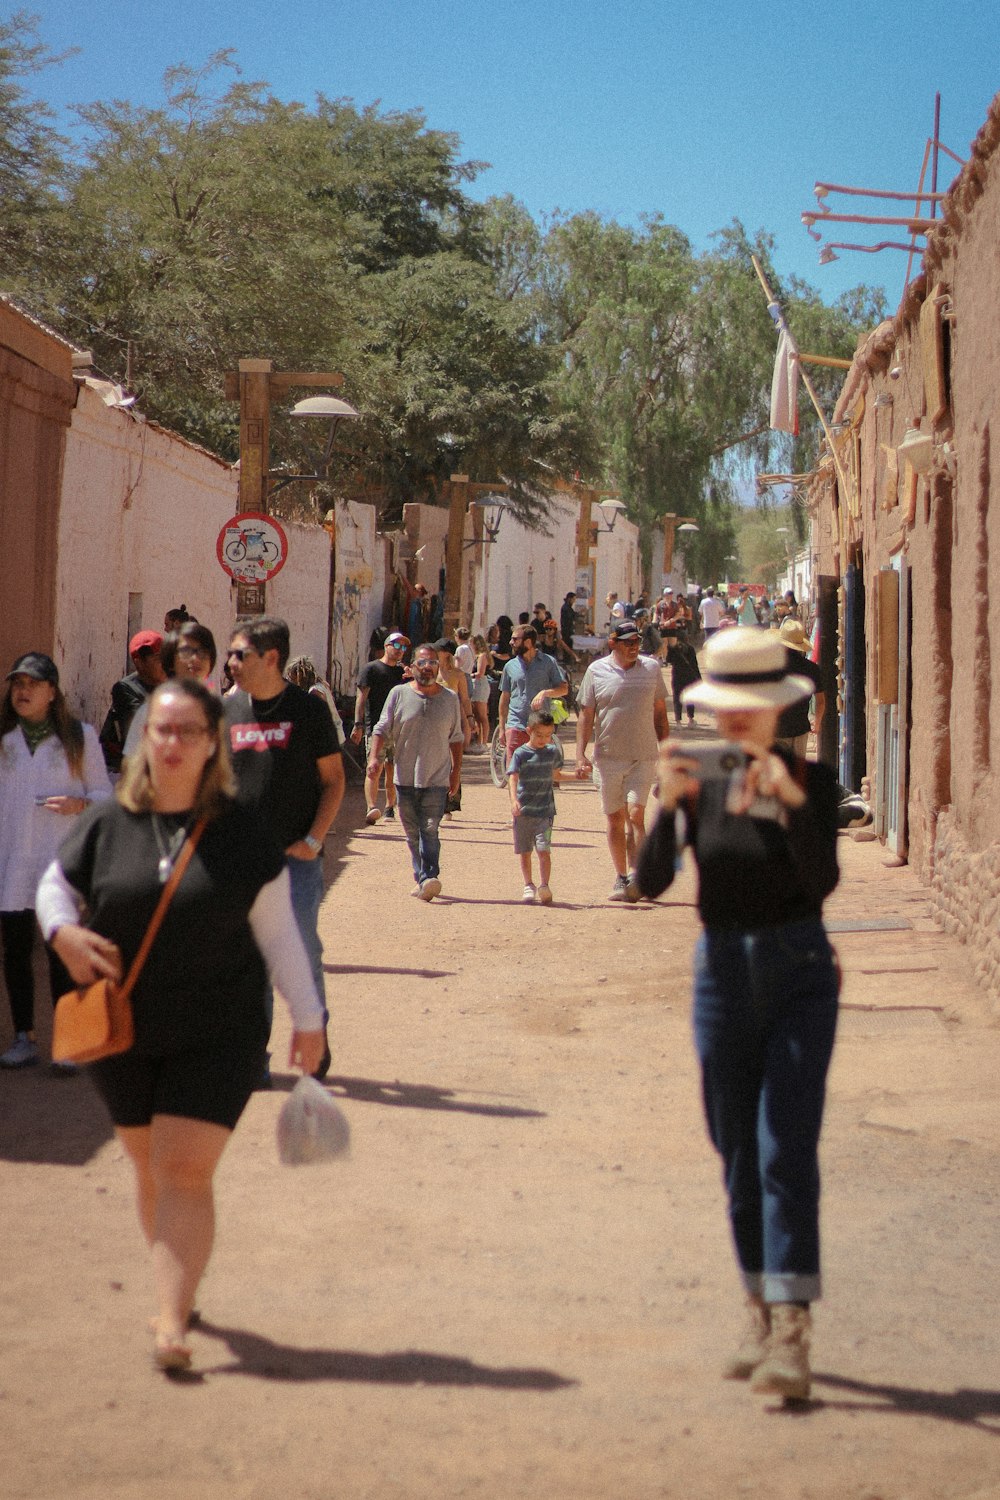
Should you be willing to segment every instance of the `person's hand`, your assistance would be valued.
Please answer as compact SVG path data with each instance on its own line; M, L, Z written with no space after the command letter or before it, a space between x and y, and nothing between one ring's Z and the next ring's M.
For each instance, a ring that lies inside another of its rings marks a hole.
M285 853L287 857L303 861L312 861L319 857L321 850L315 850L303 839L299 839L285 849Z
M742 788L734 792L729 810L734 813L746 812L757 797L774 797L790 810L800 809L806 801L806 793L793 779L785 762L781 757L748 742L742 742L741 747L747 755L748 761Z
M325 1029L311 1031L293 1031L289 1053L289 1065L300 1069L305 1075L310 1076L317 1071L322 1061L326 1044Z
M661 806L665 811L673 812L683 798L698 795L699 784L693 773L697 768L697 762L683 756L683 752L673 748L669 740L660 741L657 770L658 796Z
M522 811L520 800L517 798L511 798L511 805L512 813L514 817L521 815Z
M352 743L356 745L361 743L363 735L362 726L357 725L352 728L350 738Z
M588 758L585 753L581 752L577 754L575 769L575 776L577 780L586 780L592 775L592 763Z
M84 810L87 805L86 799L82 797L65 795L48 796L43 804L46 809L60 815L69 816L77 816Z
M546 708L552 695L549 690L541 690L532 699L530 705L531 709L537 711Z
M123 972L122 956L117 946L110 940L77 924L66 924L58 928L50 939L50 946L61 960L74 982L79 986L90 985L101 978L119 982Z
M453 798L457 798L459 794L461 783L460 776L450 781L448 788L449 796Z

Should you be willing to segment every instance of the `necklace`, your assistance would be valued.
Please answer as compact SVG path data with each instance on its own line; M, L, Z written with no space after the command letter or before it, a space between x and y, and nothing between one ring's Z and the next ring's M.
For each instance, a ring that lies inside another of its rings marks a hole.
M161 885L165 885L170 876L188 832L188 821L187 817L169 838L161 828L159 815L154 812L151 816L153 831L160 857L158 864L158 880Z

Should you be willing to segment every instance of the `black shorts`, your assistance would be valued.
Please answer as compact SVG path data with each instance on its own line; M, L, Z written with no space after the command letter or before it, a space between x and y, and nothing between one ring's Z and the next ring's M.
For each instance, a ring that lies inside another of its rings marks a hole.
M148 1126L154 1115L172 1115L216 1124L233 1130L266 1069L266 1037L257 1032L249 1036L242 1032L227 1034L190 1050L152 1056L133 1050L89 1065L87 1069L116 1126L127 1128Z

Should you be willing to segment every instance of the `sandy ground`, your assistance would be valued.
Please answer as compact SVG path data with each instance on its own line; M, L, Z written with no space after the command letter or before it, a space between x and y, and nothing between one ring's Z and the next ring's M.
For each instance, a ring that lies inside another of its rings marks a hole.
M996 1318L1000 1036L960 945L937 931L910 870L887 867L880 845L841 838L844 879L828 910L847 977L823 1144L826 1299L816 1307L814 1402L793 1413L716 1377L741 1318L717 1165L704 1136L689 1031L689 956L696 927L689 874L656 905L616 906L595 791L575 783L560 793L551 909L523 908L502 795L480 761L467 762L465 811L444 829L443 898L429 906L413 900L399 825L361 826L362 799L353 787L327 864L331 883L323 914L334 1060L329 1086L351 1119L350 1161L291 1170L277 1164L273 1127L291 1076L253 1099L220 1169L218 1247L203 1288L194 1375L172 1382L151 1370L145 1327L151 1296L127 1168L85 1079L59 1080L43 1068L0 1076L0 1495L9 1500L185 1500L193 1498L586 1500L766 1496L778 1500L990 1500L1000 1495L1000 1360Z

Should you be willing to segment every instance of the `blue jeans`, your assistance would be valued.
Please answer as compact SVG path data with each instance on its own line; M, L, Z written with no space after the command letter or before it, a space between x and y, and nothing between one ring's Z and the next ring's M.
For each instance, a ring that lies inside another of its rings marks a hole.
M323 951L318 932L318 916L323 894L323 861L321 856L313 860L302 860L289 856L286 861L290 878L292 908L304 945L318 993L324 1009L324 1024L328 1021L322 960Z
M409 846L415 880L420 883L439 876L440 862L440 844L439 825L444 813L448 792L447 787L420 787L397 785L399 817Z
M704 1107L711 1140L722 1158L732 1232L745 1289L769 1302L810 1302L820 1296L818 1143L822 1121L826 1078L836 1030L839 982L832 950L820 920L808 920L753 932L709 929L700 936L695 953L694 1010L695 1041L702 1069Z

